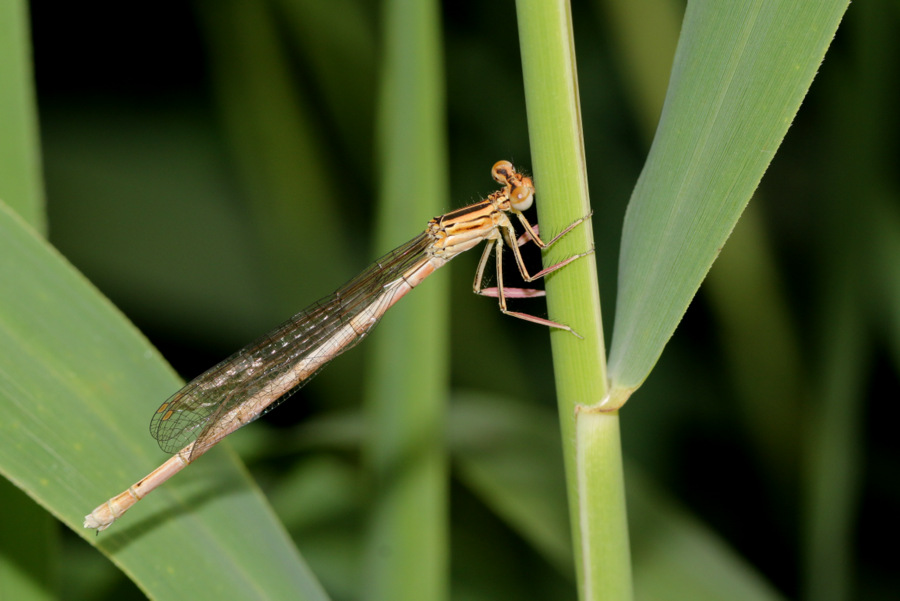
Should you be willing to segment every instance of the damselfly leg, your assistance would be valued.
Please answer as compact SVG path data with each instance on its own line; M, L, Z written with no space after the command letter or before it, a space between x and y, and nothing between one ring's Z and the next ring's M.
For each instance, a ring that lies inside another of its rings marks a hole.
M573 222L549 241L545 242L539 237L537 225L532 225L523 214L517 212L516 215L526 231L520 236L516 237L514 228L508 221L502 225L504 231L497 238L488 242L479 261L473 286L475 293L484 296L498 298L499 307L502 313L527 321L570 332L578 338L583 338L569 326L528 314L507 310L506 298L531 298L545 296L544 290L503 287L502 252L505 238L514 255L519 272L524 281L533 282L565 266L578 259L593 253L594 249L571 256L532 275L528 272L519 248L531 240L541 249L548 248L591 216L589 214ZM484 287L484 274L487 262L493 249L496 261L496 277L497 285L493 287Z

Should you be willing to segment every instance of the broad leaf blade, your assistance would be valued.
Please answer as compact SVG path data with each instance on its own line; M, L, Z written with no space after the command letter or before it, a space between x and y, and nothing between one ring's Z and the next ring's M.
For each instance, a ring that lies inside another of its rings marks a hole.
M136 506L115 525L97 537L82 528L83 516L106 498L124 489L165 459L147 432L148 417L156 404L178 386L178 380L144 338L69 265L5 207L0 205L0 359L0 472L74 530L98 546L151 597L196 599L213 597L323 599L325 595L233 454L218 448Z
M759 0L741 3L689 2L663 114L651 152L631 199L624 225L620 261L619 286L614 333L609 359L609 376L618 405L647 377L771 161L803 99L848 4L846 0L831 0L813 3Z

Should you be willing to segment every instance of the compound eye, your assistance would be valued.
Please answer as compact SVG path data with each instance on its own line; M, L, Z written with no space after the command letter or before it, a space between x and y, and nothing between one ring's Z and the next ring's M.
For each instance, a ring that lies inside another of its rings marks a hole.
M506 185L510 180L516 173L514 166L508 161L502 160L495 163L492 168L492 176L498 183Z
M515 210L522 212L530 208L533 203L535 192L531 178L522 178L521 184L512 189L509 196L510 203Z

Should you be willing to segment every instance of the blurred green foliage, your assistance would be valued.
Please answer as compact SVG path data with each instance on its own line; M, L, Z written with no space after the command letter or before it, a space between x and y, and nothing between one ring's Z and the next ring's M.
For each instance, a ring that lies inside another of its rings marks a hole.
M700 598L699 583L714 587L722 577L733 598L894 599L900 586L894 565L900 448L893 430L900 354L900 191L897 172L897 3L874 0L852 4L818 76L755 198L649 379L621 416L628 477L636 501L629 504L637 594L642 598ZM261 2L53 5L32 3L33 41L51 243L123 310L187 379L347 279L403 238L375 249L371 226L376 192L375 107L379 59L380 5L362 0L331 3L272 0ZM451 270L451 405L447 434L451 457L451 595L453 599L574 598L564 495L547 332L503 317L490 301L470 294L474 257L461 257ZM337 361L290 403L237 437L234 443L327 591L335 599L358 599L362 536L371 491L360 467L360 381L365 353L353 352ZM675 1L645 17L621 17L625 5L573 2L587 162L594 208L604 219L593 219L607 326L614 315L619 242L625 206L645 158L666 73L636 73L630 47L671 54L680 8ZM500 157L531 167L512 0L447 3L443 9L450 210L493 190L487 169ZM58 596L72 599L140 598L138 590L94 549L61 528L53 548L60 573ZM657 590L655 583L672 579L673 557L682 560L683 591ZM540 492L516 504L514 490Z

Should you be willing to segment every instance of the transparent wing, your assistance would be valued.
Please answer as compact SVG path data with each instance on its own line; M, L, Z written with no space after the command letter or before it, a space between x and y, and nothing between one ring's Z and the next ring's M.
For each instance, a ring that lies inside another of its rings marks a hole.
M333 294L314 303L274 330L245 347L188 383L159 407L150 422L150 432L165 452L175 453L196 439L191 455L198 456L214 441L204 442L206 435L238 405L264 391L301 361L317 356L325 358L324 364L355 345L375 326L373 322L365 331L357 332L346 327L349 321L376 302L391 304L392 299L384 294L384 290L427 257L427 250L433 241L428 234L423 234L384 256ZM312 378L317 370L291 388L278 394L264 409L246 423L270 410ZM350 336L337 334L343 330L353 332Z

